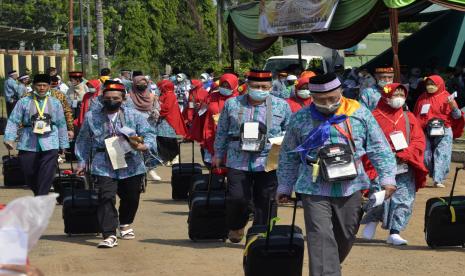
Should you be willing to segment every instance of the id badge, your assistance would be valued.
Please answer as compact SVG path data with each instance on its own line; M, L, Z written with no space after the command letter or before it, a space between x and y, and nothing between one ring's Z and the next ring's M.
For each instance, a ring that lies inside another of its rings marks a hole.
M445 132L443 127L434 127L432 128L431 128L430 132L430 136L444 136Z
M72 103L72 108L77 108L78 106L78 100L73 100Z
M33 133L38 134L44 134L46 129L46 123L44 121L38 120L40 121L35 121L33 131Z
M330 178L335 178L347 176L355 174L357 174L357 171L354 163L350 161L350 163L338 165L329 166L327 169L327 173Z
M427 114L429 110L431 105L429 104L424 104L421 108L420 114L423 115L423 114Z
M390 134L390 138L393 145L396 151L399 151L409 147L408 146L408 145L404 135L403 132L399 131L395 131L391 133Z
M194 108L194 102L189 102L188 107L192 109Z
M398 163L397 166L397 170L396 175L407 173L409 168L408 169L408 164L406 163Z

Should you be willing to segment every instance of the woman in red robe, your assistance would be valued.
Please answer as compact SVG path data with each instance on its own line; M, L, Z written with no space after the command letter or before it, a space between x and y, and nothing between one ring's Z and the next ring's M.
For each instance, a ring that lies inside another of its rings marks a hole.
M310 92L308 88L309 78L305 77L299 79L297 84L296 87L296 91L295 95L285 100L288 102L288 103L291 109L292 113L294 113L298 111L304 107L310 105L312 101Z
M440 188L444 188L443 182L446 178L449 171L451 160L452 143L453 139L460 137L463 132L465 121L462 113L454 99L445 88L444 80L440 76L432 75L425 80L426 90L418 99L414 109L414 113L426 135L426 140L425 163L434 182L434 186ZM432 131L430 127L428 126L429 122L440 122Z
M407 95L407 88L399 83L387 84L383 89L382 97L373 113L374 116L384 133L387 140L396 156L397 162L397 172L396 176L397 190L392 196L389 203L384 203L384 217L368 218L364 219L364 223L368 223L363 232L364 238L373 238L377 225L380 220L384 221L383 228L390 230L390 234L386 242L395 245L402 245L408 243L398 234L406 228L412 213L416 191L425 186L426 178L428 172L423 162L426 143L421 125L416 118L411 112L404 110L405 102Z
M91 101L100 95L100 91L101 85L100 81L97 79L91 79L93 80L88 80L86 84L88 88L89 92L85 93L83 97L78 118L76 118L74 123L77 128L79 129L82 125L83 124L86 112L88 111L91 104Z
M189 129L193 126L193 121L198 117L204 117L202 112L206 109L207 98L209 94L208 91L203 88L203 83L199 80L191 80L191 89L189 93L188 102L187 106L182 113L186 125ZM193 131L198 131L197 129ZM203 121L203 118L200 119Z
M239 95L238 88L238 77L231 73L227 73L222 75L220 79L220 83L219 92L211 94L208 100L208 105L203 129L202 142L202 146L207 152L210 157L214 155L214 149L213 144L214 144L217 125L219 118L221 112L224 107L225 102L229 99L235 97ZM209 159L206 154L205 159Z

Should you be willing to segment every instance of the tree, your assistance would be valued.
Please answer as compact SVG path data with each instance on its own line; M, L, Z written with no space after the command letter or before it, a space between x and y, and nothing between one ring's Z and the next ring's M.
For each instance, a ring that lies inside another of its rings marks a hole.
M107 67L106 63L105 50L104 27L103 22L103 15L102 0L95 0L95 8L96 20L97 40L97 44L98 64L99 70L105 67Z
M139 69L148 72L151 68L151 56L152 36L151 27L145 10L137 3L133 2L129 2L126 8L126 11L123 17L121 36L118 41L121 46L116 53L117 56L114 63L120 67Z

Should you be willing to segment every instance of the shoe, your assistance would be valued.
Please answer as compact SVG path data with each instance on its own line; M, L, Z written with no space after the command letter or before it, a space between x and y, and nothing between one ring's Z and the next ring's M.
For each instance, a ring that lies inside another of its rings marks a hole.
M96 246L99 248L112 248L118 245L117 238L116 236L112 235L105 239Z
M363 238L368 239L373 239L375 235L377 226L378 226L379 222L371 222L367 223L362 233Z
M407 245L408 241L404 239L398 234L390 234L386 242L389 244L391 244L397 246L403 245Z
M230 230L228 234L228 239L233 243L237 243L241 242L244 236L244 228L237 230Z
M445 188L445 185L441 183L434 183L434 187L437 188Z
M60 164L61 164L65 163L65 159L64 159L60 156L58 156L58 158L57 162Z
M149 175L151 179L156 181L160 181L163 179L156 173L155 169L151 169L148 173L148 177Z
M131 228L124 230L122 229L131 226L129 225L124 225L120 226L120 235L121 239L128 240L136 239L135 238L135 234L133 229Z
M179 162L179 155L177 155L171 162L171 164L178 164Z

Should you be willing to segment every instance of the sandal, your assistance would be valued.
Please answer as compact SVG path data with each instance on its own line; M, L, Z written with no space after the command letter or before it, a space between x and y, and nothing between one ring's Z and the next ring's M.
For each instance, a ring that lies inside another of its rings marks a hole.
M116 236L112 235L105 239L96 246L99 248L112 248L118 245L117 238Z
M131 228L126 230L122 230L123 227L120 227L120 233L121 239L128 240L136 239L135 238L135 234L133 229Z

